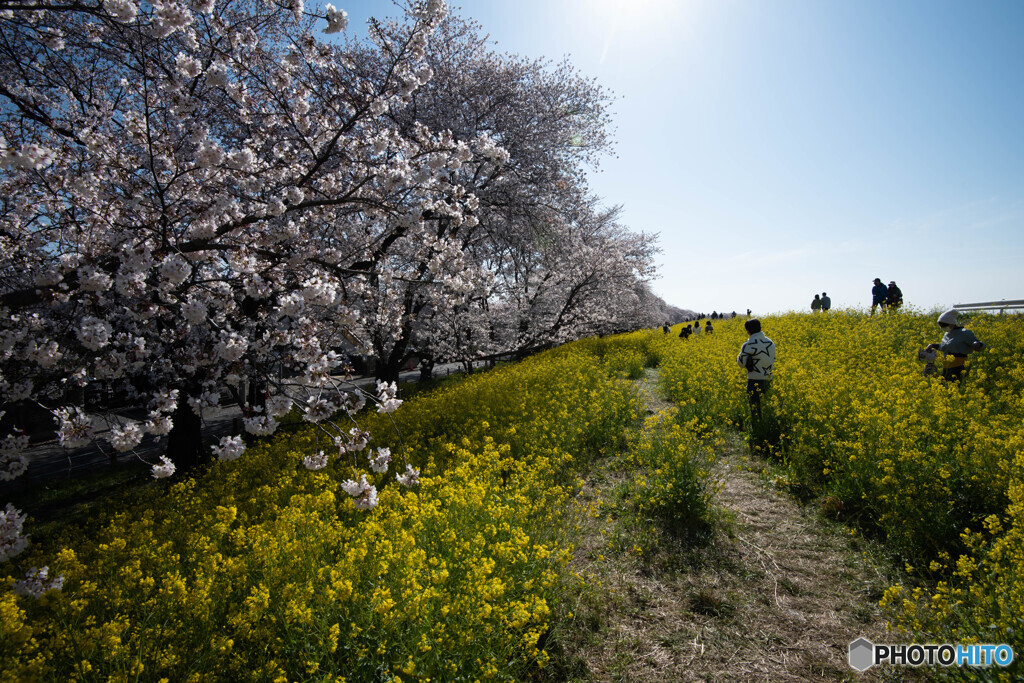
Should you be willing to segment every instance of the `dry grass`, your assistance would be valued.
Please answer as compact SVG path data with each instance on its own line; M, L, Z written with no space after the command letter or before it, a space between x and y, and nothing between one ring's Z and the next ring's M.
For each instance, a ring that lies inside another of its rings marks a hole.
M760 473L764 465L750 459L738 437L723 452L715 473L720 482L715 538L699 546L666 535L631 512L630 501L623 498L624 482L637 473L604 468L593 471L581 491L574 571L583 578L568 628L554 638L562 652L551 678L586 681L784 681L900 680L911 671L873 670L858 675L847 663L848 644L862 635L876 642L887 642L877 600L889 582L869 544L808 508L767 487ZM652 393L650 375L642 386L654 411L667 406Z

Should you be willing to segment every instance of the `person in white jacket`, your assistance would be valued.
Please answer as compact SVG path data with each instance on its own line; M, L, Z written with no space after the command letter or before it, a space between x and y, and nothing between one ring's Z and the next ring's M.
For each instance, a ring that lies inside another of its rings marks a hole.
M760 406L761 398L768 390L772 377L773 368L776 358L776 348L774 342L763 334L760 321L754 317L745 322L744 326L749 336L741 347L737 361L739 366L747 370L747 393L752 415L755 420L759 420L761 413Z

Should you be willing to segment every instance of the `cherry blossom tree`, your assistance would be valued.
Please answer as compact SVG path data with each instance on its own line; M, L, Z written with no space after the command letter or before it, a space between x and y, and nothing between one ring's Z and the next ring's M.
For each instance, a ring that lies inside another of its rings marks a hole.
M608 149L607 94L568 66L493 55L475 25L448 18L443 0L413 1L402 21L371 22L368 41L327 42L317 34L344 32L347 15L331 5L307 10L300 0L66 0L0 0L0 289L0 410L27 401L52 413L60 443L69 448L97 440L115 452L133 451L147 434L167 438L167 453L151 466L153 477L164 478L211 455L226 461L242 456L246 443L236 434L203 451L201 421L227 391L241 407L248 434L272 435L281 417L295 408L330 436L330 446L304 459L307 469L322 469L332 456L366 454L375 473L388 470L391 453L367 451L369 436L351 419L368 397L349 390L341 345L353 342L376 353L389 380L412 351L441 359L526 351L621 325L628 293L650 274L651 239L625 230L586 193L585 171ZM146 411L144 419L83 410L81 391L92 382L106 382ZM13 477L25 470L26 433L0 434L0 476ZM2 514L4 559L21 548L21 514L11 507ZM365 510L376 504L376 491L356 469L344 487ZM394 383L381 383L370 397L383 412L399 405ZM25 590L34 594L58 583L43 567L26 576ZM414 486L419 473L408 466L398 482Z
M289 6L246 0L138 3L133 0L65 3L0 2L0 68L7 76L0 86L0 251L4 256L0 270L0 390L9 402L31 400L54 412L62 445L80 446L104 426L108 447L124 452L136 446L146 433L169 436L170 459L156 464L154 477L199 460L199 421L227 386L244 409L249 432L269 435L298 398L313 423L346 403L319 395L343 360L336 351L344 334L359 329L360 300L379 279L397 274L370 257L384 246L407 241L439 266L451 282L473 278L448 259L436 261L449 245L427 236L426 217L462 215L461 189L437 181L437 169L467 149L419 124L399 133L387 113L408 107L413 92L431 77L423 61L427 40L446 10L440 0L412 4L405 23L373 26L372 47L355 50L316 39L315 24L326 19L328 33L344 29L344 14L328 5L324 14L305 14L300 1ZM111 415L102 426L72 403L76 390L95 380L113 382L151 410L144 422ZM499 149L491 138L479 136L471 153L493 158ZM4 442L11 469L25 440L14 434ZM239 451L234 442L220 445L217 455L227 458Z
M345 13L328 4L322 13L306 13L300 0L284 5L253 0L165 1L77 0L56 4L23 0L0 0L0 244L0 408L28 401L53 412L61 445L72 448L95 440L100 430L107 449L131 452L147 434L168 435L168 453L152 466L153 477L164 478L202 458L200 421L227 387L242 408L249 434L272 435L280 417L297 405L309 422L323 425L338 413L352 415L364 405L364 395L337 392L342 359L334 348L361 327L362 298L406 271L375 256L403 242L436 270L434 298L460 293L477 271L447 257L453 247L428 227L438 218L464 221L466 192L438 172L468 154L493 165L503 152L486 134L461 144L418 123L399 131L388 113L402 110L431 75L423 60L429 36L446 12L442 0L413 3L404 23L372 26L370 49L328 44L314 36L315 24L325 20L328 34L345 30ZM109 382L149 411L145 420L87 414L81 406L81 389L95 381ZM8 505L0 515L0 562L24 550L23 513ZM24 471L28 436L18 430L0 438L0 477L11 478ZM351 428L327 428L333 453L353 458L366 449L369 438L353 421ZM14 588L29 596L60 588L62 579L34 566ZM376 505L376 489L362 476L343 485L363 510ZM229 436L211 450L221 460L236 459L245 449L241 436ZM399 405L394 385L378 384L375 400L381 413ZM375 473L387 472L392 457L379 448L367 461ZM303 461L308 469L322 468L330 457L322 450ZM408 464L397 482L415 486L419 473Z
M380 252L377 256L408 264L407 277L387 279L364 301L380 377L395 380L399 367L415 353L428 370L434 360L468 360L510 353L523 353L591 333L602 326L595 323L621 310L610 291L623 286L623 293L650 274L650 238L609 226L614 212L596 210L594 200L586 196L586 173L610 148L606 107L611 97L592 81L580 77L568 63L553 64L492 53L477 24L449 15L439 26L424 58L434 77L413 94L410 106L390 113L398 130L409 131L420 125L445 132L457 146L482 138L500 140L501 148L491 164L478 164L469 150L441 170L449 184L464 189L470 217L441 218L433 227L448 247L447 258L464 268L475 268L477 276L446 281L460 296L438 300L433 274L422 254ZM527 326L528 335L508 334L509 317ZM566 285L568 273L590 268L590 274L573 285ZM617 259L633 268L626 277L609 263ZM549 277L530 277L540 267ZM557 291L566 298L555 302Z

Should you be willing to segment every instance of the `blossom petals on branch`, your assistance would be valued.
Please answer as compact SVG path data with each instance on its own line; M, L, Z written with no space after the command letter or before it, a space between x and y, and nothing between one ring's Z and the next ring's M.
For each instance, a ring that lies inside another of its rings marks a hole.
M113 448L119 452L125 452L130 451L136 447L142 440L145 433L142 427L138 423L129 421L122 425L112 425L108 439Z
M329 456L323 451L321 450L311 455L303 457L303 465L309 470L314 471L323 469L328 464Z
M29 597L39 598L45 593L54 590L61 590L64 583L63 573L52 579L49 578L49 570L46 565L41 568L30 568L26 573L24 580L15 580L12 589L16 594Z
M268 436L273 434L276 430L278 426L278 422L269 416L263 415L259 415L251 417L244 418L243 421L246 432L258 436Z
M226 436L221 438L218 446L211 446L212 452L217 456L220 461L232 461L237 459L244 453L246 446L241 436Z
M188 404L196 415L202 417L207 410L219 405L220 397L219 393L208 390L204 390L199 397L192 397L188 398Z
M325 8L327 26L322 33L331 34L342 32L346 30L348 24L347 11L337 9L331 4L327 4Z
M76 333L79 340L85 348L91 351L98 351L104 347L110 342L113 331L112 326L107 322L92 316L85 316L79 328Z
M0 441L0 481L11 481L22 475L27 469L29 461L23 454L29 443L29 435L12 433Z
M376 473L383 473L388 470L391 462L391 457L390 448L376 448L376 456L372 455L368 457L370 468Z
M321 397L319 398L312 398L307 401L303 417L305 421L316 424L330 418L338 409L336 405L327 399Z
M131 0L103 0L102 5L105 11L116 21L122 23L130 23L136 18L138 11L136 3Z
M77 448L87 444L94 438L94 428L93 421L79 407L62 408L53 412L58 424L57 434L60 445L65 448Z
M402 485L409 488L419 484L419 479L420 471L407 464L405 472L396 476L397 481Z
M395 382L386 383L378 380L376 387L379 404L377 408L377 413L391 413L398 409L403 401L397 398L397 386Z
M360 510L369 510L374 508L378 504L376 487L368 483L365 475L360 475L359 481L349 480L342 482L341 487L348 495L352 497L356 508Z
M176 470L176 467L172 461L165 456L161 456L160 463L152 466L151 476L158 479L165 478L172 476Z
M4 511L0 511L0 562L4 562L16 556L25 550L28 544L28 538L22 534L22 527L27 516L8 502Z

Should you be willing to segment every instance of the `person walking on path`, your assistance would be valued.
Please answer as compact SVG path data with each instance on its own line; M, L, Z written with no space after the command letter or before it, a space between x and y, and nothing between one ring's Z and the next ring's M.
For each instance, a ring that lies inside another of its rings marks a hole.
M893 280L887 285L887 304L890 311L898 310L902 306L903 300L903 293Z
M967 358L970 353L983 350L985 346L973 333L959 324L958 313L955 309L950 309L938 317L938 324L945 332L941 342L929 344L925 349L929 351L938 350L944 354L942 376L944 380L951 381L958 380L970 370Z
M749 337L741 347L737 361L738 365L747 371L747 383L746 390L751 411L752 426L758 426L761 419L761 400L769 388L776 356L776 348L774 342L762 333L760 319L752 318L743 323Z
M819 295L815 294L813 299L811 303L811 308L812 312L819 312L822 307L822 303Z
M886 285L883 284L880 278L874 278L874 284L871 291L872 295L872 301L871 314L874 314L876 307L880 306L883 313L885 312L888 299L888 294Z
M828 296L826 292L823 292L821 296L821 308L822 312L827 312L831 307L831 300Z

